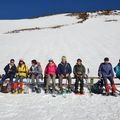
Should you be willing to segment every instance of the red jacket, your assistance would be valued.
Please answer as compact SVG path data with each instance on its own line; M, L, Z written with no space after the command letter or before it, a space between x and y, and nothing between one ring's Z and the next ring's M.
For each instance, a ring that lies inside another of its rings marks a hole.
M53 63L53 65L48 64L45 69L45 75L56 75L57 73L57 67L55 63Z

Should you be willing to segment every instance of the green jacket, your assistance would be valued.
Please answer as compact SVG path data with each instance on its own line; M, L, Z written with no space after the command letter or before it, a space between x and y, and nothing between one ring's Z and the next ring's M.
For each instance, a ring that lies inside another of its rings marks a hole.
M77 63L74 67L73 72L75 76L84 76L86 71L86 70L83 64L79 65Z

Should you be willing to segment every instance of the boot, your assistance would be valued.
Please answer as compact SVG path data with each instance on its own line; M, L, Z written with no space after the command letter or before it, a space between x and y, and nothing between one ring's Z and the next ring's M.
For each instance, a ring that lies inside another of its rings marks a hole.
M112 93L115 93L116 91L116 87L114 83L112 86Z
M105 86L106 96L109 96L110 92L110 87L107 83Z

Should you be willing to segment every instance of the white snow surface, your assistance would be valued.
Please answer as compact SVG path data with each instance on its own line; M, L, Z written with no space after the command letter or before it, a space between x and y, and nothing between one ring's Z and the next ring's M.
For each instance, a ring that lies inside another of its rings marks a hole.
M79 21L76 17L66 16L68 14L63 14L61 15L57 15L39 18L35 19L15 20L0 20L0 74L4 73L3 68L8 63L11 58L15 59L17 64L20 58L23 58L28 66L30 67L30 62L32 59L36 59L41 62L43 69L47 63L49 58L53 58L57 65L60 61L63 55L67 56L69 62L73 67L76 62L76 58L81 58L86 67L90 69L90 76L97 76L97 72L99 64L103 61L104 57L109 57L111 62L115 67L120 57L120 15L98 16L94 15L82 23L76 23ZM18 95L4 94L0 93L0 120L47 120L120 120L120 97L108 97L97 95L90 96L86 89L86 94L82 96L69 95L65 98L61 96L58 96L54 98L49 95L45 95L42 90L41 94ZM34 27L45 28L40 30L22 31L18 33L10 33L6 34L7 32L17 30L23 29L36 28ZM63 27L54 29L48 28L49 27L59 26L57 25L64 25ZM112 20L109 22L104 22L107 20Z

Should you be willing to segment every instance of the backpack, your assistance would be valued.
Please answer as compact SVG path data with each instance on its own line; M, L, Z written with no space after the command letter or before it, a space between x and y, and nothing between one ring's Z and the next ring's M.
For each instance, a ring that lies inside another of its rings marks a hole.
M104 81L100 80L99 81L91 86L91 92L97 94L102 94L104 89L103 88L103 82Z
M9 81L7 80L2 84L1 91L3 93L9 93L11 88L10 83L10 79Z

